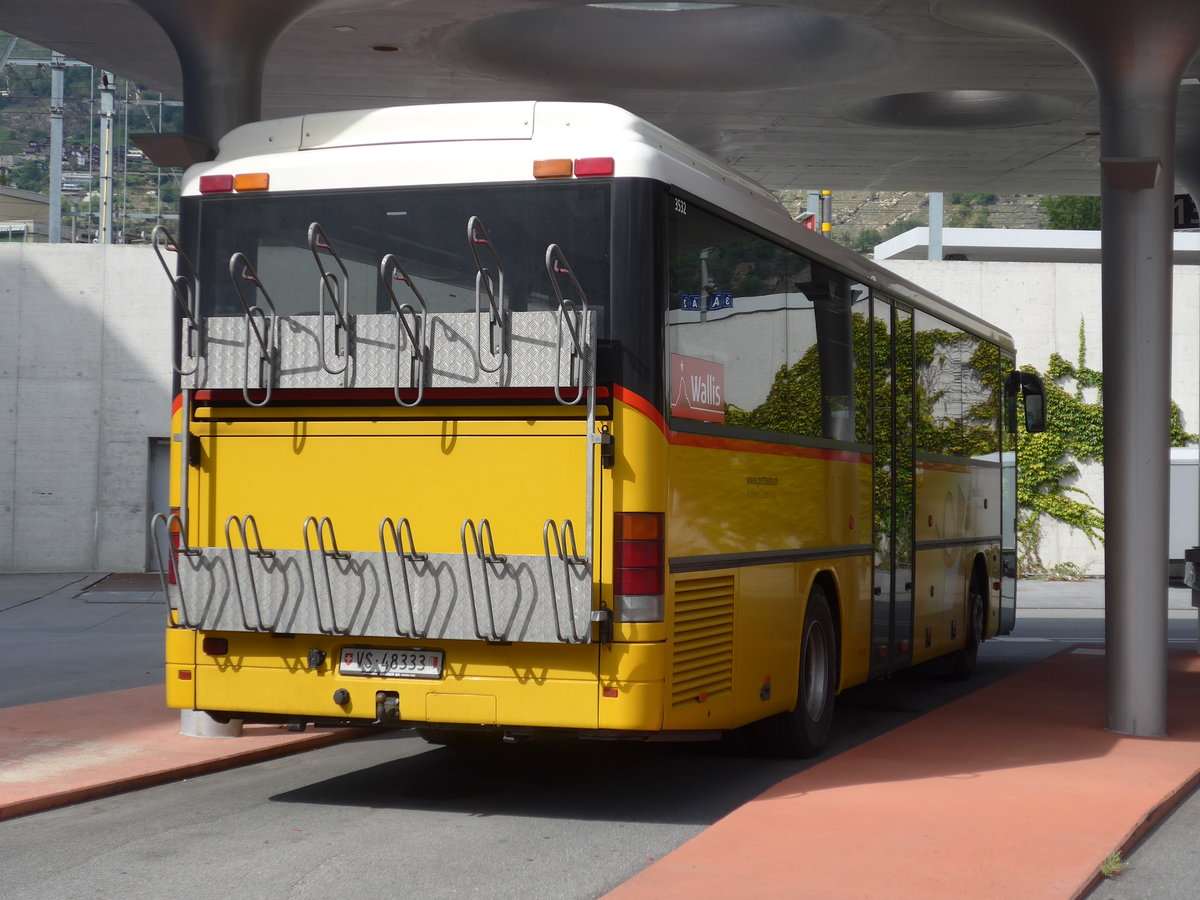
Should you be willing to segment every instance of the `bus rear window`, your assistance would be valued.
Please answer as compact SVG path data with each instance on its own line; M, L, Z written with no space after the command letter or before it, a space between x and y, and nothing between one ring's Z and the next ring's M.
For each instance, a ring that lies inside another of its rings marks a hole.
M592 306L606 308L609 290L609 186L605 184L548 184L363 190L298 194L225 195L189 200L199 204L201 313L208 316L240 315L244 312L228 273L231 255L241 252L253 266L279 314L292 316L317 314L321 276L308 244L309 225L318 222L349 272L349 312L358 314L390 312L391 305L378 273L384 255L394 254L435 313L474 312L477 268L468 239L468 220L477 216L486 229L503 271L505 300L511 311L550 309L555 303L544 264L548 244L560 244ZM243 286L249 303L259 302L253 287ZM480 260L491 266L491 254L483 253Z

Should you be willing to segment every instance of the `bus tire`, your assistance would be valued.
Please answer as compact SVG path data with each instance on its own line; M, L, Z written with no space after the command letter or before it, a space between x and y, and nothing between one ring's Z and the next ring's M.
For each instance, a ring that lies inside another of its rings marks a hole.
M974 673L977 663L979 648L982 642L985 620L985 602L978 574L972 578L968 596L964 646L953 654L949 676L952 680L961 681L969 680Z
M814 583L809 596L801 638L796 706L789 712L778 714L756 724L752 737L757 748L768 755L789 758L812 758L823 750L831 734L837 678L837 634L824 588Z

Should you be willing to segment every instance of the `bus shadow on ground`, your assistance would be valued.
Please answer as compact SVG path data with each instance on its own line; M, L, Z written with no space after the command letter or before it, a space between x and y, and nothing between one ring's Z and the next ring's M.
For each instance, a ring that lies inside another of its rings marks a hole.
M989 663L981 658L980 678L968 683L945 681L938 667L919 668L893 678L856 687L839 697L833 737L825 753L813 760L772 759L751 754L738 736L702 743L651 743L556 740L474 747L438 747L425 745L412 732L397 733L399 758L273 796L274 802L357 808L422 811L457 814L706 826L788 778L1011 673L1016 668L1003 661Z

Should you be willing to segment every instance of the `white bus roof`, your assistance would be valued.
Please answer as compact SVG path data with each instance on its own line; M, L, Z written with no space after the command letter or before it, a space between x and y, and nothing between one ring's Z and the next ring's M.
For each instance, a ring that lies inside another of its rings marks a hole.
M533 160L612 157L615 178L651 178L693 195L783 238L882 290L1011 349L1011 336L988 323L928 293L906 280L796 223L775 196L765 188L629 112L608 104L543 101L499 102L425 105L324 113L246 124L222 138L216 160L191 167L184 176L183 194L196 195L200 175L268 173L270 192L282 192L438 185L533 182Z

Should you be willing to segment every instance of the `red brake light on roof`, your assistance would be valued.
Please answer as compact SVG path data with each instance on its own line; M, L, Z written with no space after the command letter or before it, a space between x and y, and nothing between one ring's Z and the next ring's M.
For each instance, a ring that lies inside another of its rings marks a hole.
M202 194L232 192L234 188L234 175L223 174L221 175L204 175L200 177L199 189Z
M577 177L594 176L610 176L614 174L615 168L614 158L608 157L597 157L595 158L582 158L574 160L574 172Z

